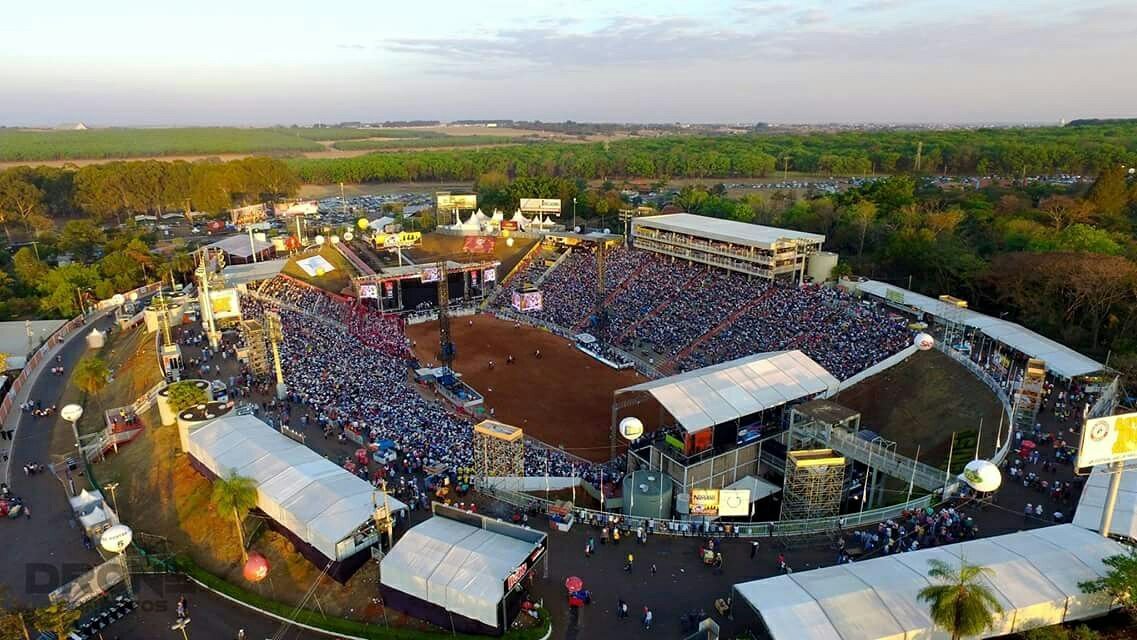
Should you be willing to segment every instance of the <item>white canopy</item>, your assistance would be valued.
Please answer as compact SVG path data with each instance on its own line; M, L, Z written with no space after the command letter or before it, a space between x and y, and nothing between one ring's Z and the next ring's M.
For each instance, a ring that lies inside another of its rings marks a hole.
M1093 468L1089 477L1083 488L1074 517L1073 522L1079 526L1096 531L1100 530L1100 524L1111 476L1108 465L1098 465ZM1111 533L1137 540L1137 459L1125 464L1111 526Z
M530 224L530 220L523 215L520 210L516 210L510 221L517 222L522 226Z
M492 215L491 220L492 222L500 224L504 220L504 216L502 211L495 209Z
M725 489L732 490L741 490L745 489L750 491L750 501L755 502L763 499L781 491L783 488L768 481L763 478L747 475L725 487Z
M273 248L272 242L261 240L254 238L250 239L247 234L237 234L217 241L207 245L207 248L220 250L230 255L244 259L250 258L255 250L257 254Z
M257 486L257 506L269 516L332 560L342 560L357 550L352 544L345 550L336 551L338 543L352 536L356 529L373 518L375 502L382 503L382 496L374 497L374 490L371 485L305 446L286 437L252 415L230 415L221 418L189 434L187 452L217 476L225 476L233 472L253 479ZM393 497L387 497L392 512L407 509L406 505Z
M444 517L435 516L410 529L381 561L380 576L384 585L424 601L438 605L452 612L493 627L498 626L498 607L505 594L505 583L510 574L525 562L540 545Z
M948 638L947 634L933 626L926 604L917 599L918 590L931 584L926 576L929 559L939 559L957 567L961 559L993 569L983 580L1006 610L985 638L1101 615L1111 609L1112 603L1108 596L1083 594L1077 583L1104 575L1103 558L1125 552L1123 545L1071 524L1066 524L894 555L738 584L733 589L760 615L773 640L893 640Z
M867 280L855 283L858 288L880 298L888 299L890 295L901 298L900 304L914 307L924 312L951 322L957 322L978 330L990 337L1030 357L1044 360L1048 370L1067 379L1104 370L1104 365L1076 351L1017 324L951 305L937 299L878 281Z
M635 392L649 392L675 419L687 432L693 432L817 394L828 396L836 391L840 382L820 365L798 350L757 354L618 390L617 395Z

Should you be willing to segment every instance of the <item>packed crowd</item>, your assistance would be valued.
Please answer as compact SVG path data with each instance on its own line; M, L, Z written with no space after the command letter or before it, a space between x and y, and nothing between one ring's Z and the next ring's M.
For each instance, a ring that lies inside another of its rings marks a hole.
M595 251L585 247L573 247L573 254L546 276L541 285L543 296L543 310L532 313L537 318L572 330L586 321L597 303L597 260ZM620 247L605 254L605 290L609 292L620 285L647 260L648 254L630 250ZM499 300L502 306L508 305L509 300Z

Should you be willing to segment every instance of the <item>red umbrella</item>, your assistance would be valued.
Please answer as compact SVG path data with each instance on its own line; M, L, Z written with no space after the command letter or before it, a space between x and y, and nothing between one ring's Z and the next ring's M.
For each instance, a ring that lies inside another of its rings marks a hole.
M566 589L570 592L575 592L580 591L583 587L583 581L580 577L572 576L567 578L565 582Z
M1033 449L1037 446L1035 442L1031 440L1023 440L1021 443L1021 449Z

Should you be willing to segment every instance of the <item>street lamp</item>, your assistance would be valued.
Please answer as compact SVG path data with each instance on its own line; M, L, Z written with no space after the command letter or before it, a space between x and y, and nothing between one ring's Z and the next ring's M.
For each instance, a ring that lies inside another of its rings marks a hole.
M576 229L577 225L576 210L577 198L573 196L573 228Z
M113 482L106 484L103 488L111 493L111 506L117 513L117 501L115 492L119 485L119 482Z
M60 417L71 424L79 462L85 461L80 440L77 428L77 422L82 416L84 412L83 407L77 404L68 404L61 408L60 413ZM74 495L74 488L72 485L72 494Z

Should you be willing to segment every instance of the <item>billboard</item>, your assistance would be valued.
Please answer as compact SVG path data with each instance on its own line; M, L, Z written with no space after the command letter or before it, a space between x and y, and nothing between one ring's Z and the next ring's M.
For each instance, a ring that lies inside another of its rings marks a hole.
M422 239L422 232L414 232L382 233L374 235L374 243L377 248L406 248L420 244Z
M250 224L265 221L267 218L267 212L266 205L262 203L231 209L229 211L231 222L234 226L241 227Z
M423 267L420 275L420 279L422 283L438 282L441 278L441 273L439 268L434 266L426 266L428 267Z
M561 199L537 198L521 198L519 210L528 213L538 213L556 215L560 215L561 211Z
M241 314L237 289L210 290L209 294L211 306L214 318L219 321L234 318L240 318Z
M490 236L469 236L464 238L463 251L471 253L493 253L495 248L495 238Z
M522 312L535 311L539 311L543 309L543 297L540 291L523 292L517 291L512 292L512 305L515 310Z
M501 229L513 231L518 230L520 224L516 221L510 220L503 220L500 225Z
M299 215L312 216L317 216L319 212L317 201L297 201L274 204L274 212L276 216L283 217Z
M1090 467L1101 464L1137 459L1137 413L1131 413L1087 420L1083 427L1081 445L1079 452L1077 466L1082 467Z
M723 489L719 491L719 516L748 516L750 507L750 489Z
M488 268L483 273L483 278L484 282L496 282L496 270L493 268Z
M447 193L437 193L437 209L441 211L444 210L448 211L457 209L462 210L473 210L477 208L477 197L475 194L463 195L455 195Z
M379 293L378 285L372 284L364 284L359 286L359 298L378 298L378 291Z
M715 516L719 515L719 489L692 489L690 494L689 511L691 516Z

